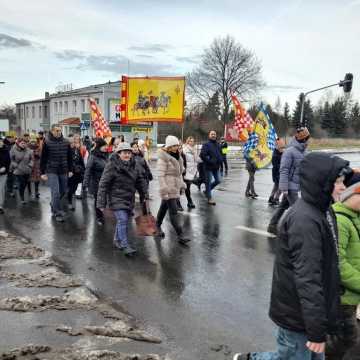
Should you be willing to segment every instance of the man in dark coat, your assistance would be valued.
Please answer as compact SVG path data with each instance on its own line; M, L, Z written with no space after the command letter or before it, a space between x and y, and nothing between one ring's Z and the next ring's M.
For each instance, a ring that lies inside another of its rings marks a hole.
M353 171L348 167L349 162L339 157L319 152L314 152L306 156L301 164L299 173L301 193L302 197L291 207L280 223L279 230L273 276L270 310L269 314L271 318L279 328L277 340L278 344L278 351L274 353L263 353L239 354L233 358L237 360L254 359L261 360L269 359L294 360L301 359L324 360L325 340L327 335L336 333L338 329L341 288L339 268L338 247L338 235L336 219L331 207L331 202L345 189L344 182L345 176Z
M68 177L73 176L73 164L72 151L69 142L63 137L61 128L58 124L53 124L50 132L43 146L40 165L41 171L41 177L43 181L48 181L51 191L51 207L52 215L55 216L55 220L59 222L64 222L63 213L61 206L61 200L67 190Z
M118 248L124 251L125 255L132 255L137 251L130 246L128 239L128 227L134 206L135 194L138 189L141 199L148 199L147 188L147 183L143 175L143 169L140 168L132 156L132 149L129 143L123 142L118 145L115 153L111 156L109 161L106 165L99 184L97 199L97 205L99 209L103 211L106 206L108 198L108 207L114 212L117 222L114 239L114 245Z
M9 171L10 165L10 156L8 148L6 147L2 138L0 138L0 214L4 213L3 207L5 199L5 191L7 179L7 175Z
M200 154L200 157L203 162L204 169L205 173L205 179L206 191L205 191L208 201L208 205L216 205L215 201L212 198L212 191L220 182L220 177L219 170L223 159L220 146L217 140L217 133L213 130L209 132L209 141L202 146Z

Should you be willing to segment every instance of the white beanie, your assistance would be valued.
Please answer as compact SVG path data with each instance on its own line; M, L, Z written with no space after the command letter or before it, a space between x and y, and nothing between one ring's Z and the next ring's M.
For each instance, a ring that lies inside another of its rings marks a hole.
M132 151L132 149L129 143L125 142L120 143L115 149L115 152L128 151Z
M178 138L174 136L170 135L168 135L165 140L165 146L166 148L177 145L180 145Z

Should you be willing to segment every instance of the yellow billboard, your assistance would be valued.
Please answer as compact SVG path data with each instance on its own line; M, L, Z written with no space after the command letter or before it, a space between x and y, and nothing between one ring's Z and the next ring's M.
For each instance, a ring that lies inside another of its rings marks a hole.
M122 107L122 123L147 122L182 122L184 113L185 77L122 77L122 99L121 103Z

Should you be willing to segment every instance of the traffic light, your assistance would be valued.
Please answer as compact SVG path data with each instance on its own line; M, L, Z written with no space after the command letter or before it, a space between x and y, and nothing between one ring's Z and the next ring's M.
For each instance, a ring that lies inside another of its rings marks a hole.
M343 81L340 81L339 86L342 86L345 94L350 92L352 88L353 78L353 74L351 73L347 73Z

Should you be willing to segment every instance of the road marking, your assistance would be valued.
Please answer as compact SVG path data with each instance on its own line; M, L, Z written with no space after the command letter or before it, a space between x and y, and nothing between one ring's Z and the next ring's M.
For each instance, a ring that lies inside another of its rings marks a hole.
M264 230L257 229L253 228L246 227L246 226L239 225L234 228L246 231L257 234L262 235L268 237L276 238L276 235L270 233Z
M180 212L180 214L186 215L190 217L199 217L199 215L195 213L189 212Z

